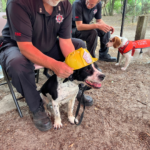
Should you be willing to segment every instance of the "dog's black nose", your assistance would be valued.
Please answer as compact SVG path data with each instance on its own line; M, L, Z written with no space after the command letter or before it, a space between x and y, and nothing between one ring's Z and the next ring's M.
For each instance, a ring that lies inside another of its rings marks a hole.
M104 80L105 76L106 75L101 74L103 75L99 75L98 77L101 81Z

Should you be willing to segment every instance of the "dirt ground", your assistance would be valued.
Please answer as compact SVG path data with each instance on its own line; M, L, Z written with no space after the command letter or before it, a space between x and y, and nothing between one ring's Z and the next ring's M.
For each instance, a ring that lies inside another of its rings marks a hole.
M147 56L143 56L143 58L139 60L133 61L125 72L121 71L121 67L117 66L113 63L98 61L98 65L106 76L106 78L102 85L101 89L88 91L85 93L93 97L94 103L93 107L86 107L83 122L78 126L70 124L67 119L67 112L66 105L64 105L60 108L63 126L64 127L58 130L52 129L47 132L41 132L35 128L31 119L29 109L27 106L21 108L24 117L20 118L16 110L11 111L0 116L0 150L134 150L150 150L150 85L150 68L149 59ZM103 20L107 23L114 26L116 35L120 35L121 15L116 15L112 17L103 17ZM123 35L130 40L134 40L136 25L131 23L128 18L125 23ZM0 100L10 94L7 85L0 87ZM37 85L38 90L46 80L46 79L41 70L39 83ZM146 33L146 38L150 38L150 21L149 21ZM113 56L117 56L117 49L110 49L109 53ZM75 109L76 110L78 102L76 100ZM98 55L99 44L96 51ZM80 113L83 112L81 108Z

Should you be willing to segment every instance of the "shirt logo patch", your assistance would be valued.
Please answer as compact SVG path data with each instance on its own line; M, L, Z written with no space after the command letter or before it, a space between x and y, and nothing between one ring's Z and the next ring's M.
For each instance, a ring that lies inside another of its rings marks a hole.
M63 20L64 19L62 15L58 14L57 16L56 14L56 22L60 24Z
M97 13L97 9L96 8L93 12L95 15Z
M21 36L21 33L17 32L15 32L15 36Z
M80 18L77 16L75 16L75 18Z

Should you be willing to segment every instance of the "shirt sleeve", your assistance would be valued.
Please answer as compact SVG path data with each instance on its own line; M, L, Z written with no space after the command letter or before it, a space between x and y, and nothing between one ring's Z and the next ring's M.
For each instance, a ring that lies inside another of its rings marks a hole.
M10 2L12 3L9 3L6 9L7 14L7 18L9 26L10 35L13 40L20 42L26 41L31 42L32 40L32 26L29 15L27 13L20 5L14 2Z
M80 3L76 2L74 4L74 10L75 14L74 18L75 16L75 21L82 21L83 20L82 15L82 5Z
M65 14L67 15L65 15L59 31L59 37L66 39L72 38L71 37L72 19L71 5L68 1L64 1L64 6L66 13Z
M101 19L102 17L101 18L101 13L102 5L100 1L97 5L97 13L95 15L95 19Z

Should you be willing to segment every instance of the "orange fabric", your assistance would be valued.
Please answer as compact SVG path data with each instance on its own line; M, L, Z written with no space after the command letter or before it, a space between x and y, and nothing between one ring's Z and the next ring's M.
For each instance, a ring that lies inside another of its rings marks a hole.
M121 54L123 54L129 52L131 49L132 51L132 57L134 55L135 49L142 48L146 48L150 47L150 40L149 39L145 39L143 40L131 41L127 41L125 45L122 47L121 47L118 49Z

